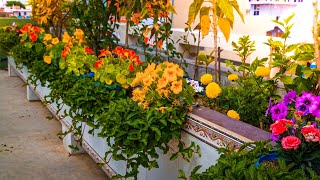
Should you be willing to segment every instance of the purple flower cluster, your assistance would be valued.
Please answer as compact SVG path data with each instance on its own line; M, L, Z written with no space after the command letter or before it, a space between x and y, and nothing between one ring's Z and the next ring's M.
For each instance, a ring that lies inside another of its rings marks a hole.
M276 121L277 120L286 118L288 113L288 109L287 105L295 105L296 109L296 111L301 113L303 117L309 114L310 114L315 117L320 118L320 96L315 96L311 93L307 92L303 92L301 96L296 97L298 96L294 90L290 90L284 97L282 102L275 105L269 105L266 115L268 115L270 110L271 116L271 118Z

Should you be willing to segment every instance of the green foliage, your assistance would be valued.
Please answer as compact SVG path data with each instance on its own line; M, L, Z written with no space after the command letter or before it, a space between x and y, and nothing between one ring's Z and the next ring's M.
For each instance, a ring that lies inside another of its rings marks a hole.
M0 18L0 27L9 26L13 25L11 24L14 23L19 26L22 26L28 23L32 23L33 22L29 19L25 19L9 18Z
M129 99L118 99L120 100L112 101L107 105L106 110L97 116L97 123L102 128L99 136L107 139L108 145L112 148L106 154L106 159L110 156L116 160L120 160L127 161L127 166L128 172L124 175L119 175L116 177L133 177L137 175L139 166L142 166L149 169L159 166L156 160L159 156L157 152L157 148L162 149L164 153L167 153L169 149L168 144L170 140L175 139L180 140L180 128L185 119L187 112L178 107L168 110L165 114L153 108L148 109L144 109L135 102ZM181 154L183 158L187 159L191 158L195 150L199 151L197 146L193 143L190 147L186 148L183 145L181 141L179 144L179 153L174 154L171 159L174 160Z
M13 47L20 43L19 35L16 31L16 28L12 28L8 27L8 28L0 30L0 53L5 56L8 56L8 54Z
M21 8L25 9L26 8L24 4L19 1L6 1L6 6L10 7L13 6L19 6Z
M255 180L284 179L288 180L299 179L307 179L307 175L305 174L303 170L292 170L290 164L286 164L286 162L281 158L275 161L268 161L264 162L259 166L254 165L258 160L260 156L269 154L272 146L268 144L267 145L268 141L264 141L260 142L250 143L242 145L239 149L219 149L219 153L222 153L216 165L209 167L206 171L201 173L197 173L199 167L197 167L193 170L189 179L192 180L222 180L226 179L239 180ZM320 179L314 173L311 169L309 169L312 179ZM180 171L180 179L186 179L184 172ZM254 149L248 151L248 148L252 147L254 145Z
M283 22L276 20L273 21L285 29L284 33L281 37L282 41L274 40L272 38L268 40L267 45L273 50L270 54L272 58L272 67L279 69L279 72L272 78L276 81L280 81L284 84L286 91L295 90L299 94L304 91L312 91L317 87L313 85L317 83L317 73L320 71L316 69L311 69L307 66L308 62L314 60L314 50L312 44L294 44L288 45L286 42L290 34L290 31L294 24L290 24L290 20L293 18L294 14L283 20Z
M278 87L276 81L267 79L263 77L255 75L258 67L263 67L268 59L266 58L260 60L256 59L250 64L245 63L247 58L255 49L254 42L250 40L249 36L244 36L239 39L238 43L232 42L233 46L240 57L242 61L242 65L238 66L233 65L233 63L229 61L226 61L226 65L231 68L233 72L240 75L239 79L231 82L231 86L226 86L222 87L222 92L218 98L212 100L206 99L205 102L208 106L217 110L221 112L225 113L229 110L235 110L240 116L240 120L248 123L257 127L268 129L270 124L272 123L270 119L265 116L265 112L268 107L270 98L275 99L279 97L276 95ZM227 75L231 74L230 70Z
M119 13L116 5L117 1L115 0L108 1L94 0L76 0L71 3L69 8L71 9L70 13L74 20L69 22L69 26L73 27L69 30L75 30L73 28L78 28L82 29L85 33L87 37L87 42L89 46L93 49L96 55L98 55L99 50L104 49L108 47L113 50L118 40L116 36L113 33L118 26L115 22L120 18Z

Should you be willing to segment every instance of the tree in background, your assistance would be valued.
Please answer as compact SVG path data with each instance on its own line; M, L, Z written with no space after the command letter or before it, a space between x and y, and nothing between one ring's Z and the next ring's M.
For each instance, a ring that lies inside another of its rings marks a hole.
M99 54L99 50L104 49L107 47L111 48L115 47L116 42L118 41L117 37L113 33L118 27L117 23L120 19L119 13L121 8L119 0L75 0L68 6L72 17L72 21L70 21L70 27L78 28L83 30L87 37L88 44L95 52L95 54Z
M6 4L6 6L10 7L15 6L19 6L21 8L25 9L26 8L24 4L23 4L19 1L7 1Z
M32 5L32 16L35 21L39 24L46 27L47 32L50 28L54 35L54 36L59 37L61 38L63 31L64 28L65 30L66 23L69 18L70 10L67 6L68 3L69 5L69 0L30 0L30 5Z

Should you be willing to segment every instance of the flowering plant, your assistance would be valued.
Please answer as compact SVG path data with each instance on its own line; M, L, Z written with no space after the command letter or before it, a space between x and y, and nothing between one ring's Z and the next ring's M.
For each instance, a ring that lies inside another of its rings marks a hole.
M64 48L62 52L61 53L61 57L62 57L59 63L59 65L61 69L65 69L66 67L66 73L73 73L77 76L88 73L90 71L91 65L95 63L97 59L97 58L94 54L93 50L86 46L84 38L84 32L80 29L76 29L72 37L66 31L64 34L62 38L62 42L64 43Z
M31 68L34 62L38 60L42 60L43 55L45 51L45 50L44 46L42 42L44 34L44 30L43 29L38 27L39 26L34 26L31 24L27 24L24 26L19 30L17 31L21 34L19 36L21 37L20 41L21 43L13 48L12 50L12 54L16 61L17 65L21 65L23 64L29 68Z
M150 107L158 108L157 109L162 112L171 111L177 107L184 107L192 104L192 98L194 94L194 91L192 87L186 83L186 81L183 77L185 72L176 64L169 62L164 62L158 65L153 63L149 64L147 68L142 72L138 72L134 80L132 82L130 86L137 87L133 92L133 100L140 103L142 105L147 109Z
M293 164L293 169L302 169L306 170L307 166L311 168L320 176L320 154L319 150L320 146L320 130L318 124L320 116L320 96L315 96L311 93L303 92L299 97L295 91L291 90L284 96L283 101L274 105L270 105L266 114L271 114L271 118L275 121L270 127L272 133L271 137L277 144L275 151L288 162Z
M110 85L112 84L119 85L125 88L128 88L132 81L135 76L135 73L139 70L141 70L141 66L143 63L133 50L124 49L119 45L112 53L108 50L100 50L99 60L97 60L91 68L91 71L95 73L95 80L99 79L103 83Z

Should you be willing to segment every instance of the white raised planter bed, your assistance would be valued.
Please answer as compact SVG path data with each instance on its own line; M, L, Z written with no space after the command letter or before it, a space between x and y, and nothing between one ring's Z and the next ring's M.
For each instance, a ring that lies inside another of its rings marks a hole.
M215 163L219 157L217 150L218 147L239 146L242 144L253 140L264 139L268 138L268 133L259 129L238 121L233 120L214 111L203 108L196 108L193 114L189 114L186 122L182 130L182 139L185 144L188 145L192 142L194 142L201 147L201 157L194 156L189 163L180 158L174 161L170 161L170 152L166 155L161 154L158 160L159 168L155 168L150 171L142 167L138 176L138 180L174 180L178 179L178 173L179 169L184 170L188 175L196 165L202 165L202 170L204 170ZM63 143L64 146L67 151L72 154L86 151L97 163L101 163L105 153L109 149L105 139L96 136L100 130L95 130L94 136L88 133L91 127L87 126L84 132L82 149L76 152L70 149L68 146L74 143L74 137L70 134L64 138ZM117 173L124 174L126 170L126 163L123 161L115 161L111 159L110 162L102 167L102 168L109 177ZM50 89L39 85L35 88L28 85L27 90L29 100L44 100L44 97L50 93ZM72 121L70 117L64 117L63 110L56 114L57 110L56 104L50 104L46 106L62 124L62 130L64 131L69 128ZM9 76L20 76L25 82L29 76L27 69L24 66L20 71L16 66L13 59L9 57L8 66ZM65 105L64 106L65 109L70 108ZM248 127L251 130L244 129ZM171 149L175 149L173 145ZM251 136L247 138L244 136ZM229 120L229 126L227 123Z

